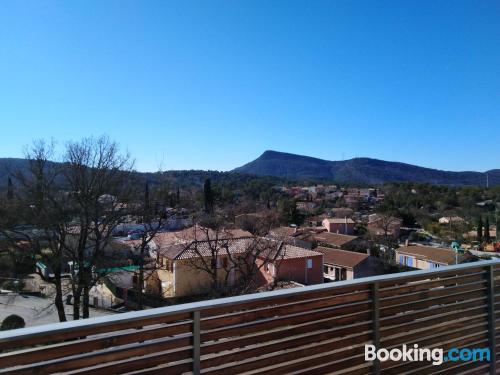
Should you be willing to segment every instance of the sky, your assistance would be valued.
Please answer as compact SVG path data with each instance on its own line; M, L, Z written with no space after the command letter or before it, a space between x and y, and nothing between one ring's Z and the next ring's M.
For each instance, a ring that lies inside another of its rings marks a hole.
M22 157L23 147L34 139L55 138L61 149L67 141L107 134L135 157L137 170L194 169L230 170L254 159L269 149L334 160L369 157L449 170L487 170L500 167L500 1L441 1L353 1L231 0L175 1L47 1L0 1L0 157Z

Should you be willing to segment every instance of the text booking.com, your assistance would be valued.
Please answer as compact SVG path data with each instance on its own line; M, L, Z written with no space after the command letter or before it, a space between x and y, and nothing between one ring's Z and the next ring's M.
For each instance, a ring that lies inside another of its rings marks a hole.
M491 352L489 348L451 348L445 353L444 349L436 348L431 349L417 346L419 344L409 345L404 344L399 348L386 349L384 348L376 349L375 345L365 345L365 361L372 361L377 359L381 362L389 361L418 362L428 361L435 365L440 365L445 362L490 361Z

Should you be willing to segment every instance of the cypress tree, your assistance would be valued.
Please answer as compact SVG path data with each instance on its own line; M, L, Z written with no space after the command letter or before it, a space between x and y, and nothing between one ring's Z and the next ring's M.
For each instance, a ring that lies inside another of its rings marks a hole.
M180 189L178 186L176 196L176 200L177 204L180 204Z
M9 175L8 179L7 190L7 198L8 200L12 200L14 198L13 185L12 181Z
M149 219L150 209L150 202L149 189L149 185L147 181L145 185L144 198L144 203L145 219L146 221Z
M207 178L204 183L204 203L205 211L208 215L209 214L213 212L213 194L211 186L211 179Z
M477 239L480 243L482 241L483 235L482 226L483 228L482 218L483 217L479 216L477 228Z
M486 242L490 242L491 239L490 234L489 216L490 215L486 215L484 227L484 238Z
M499 210L496 214L496 238L499 242L500 240L500 212Z

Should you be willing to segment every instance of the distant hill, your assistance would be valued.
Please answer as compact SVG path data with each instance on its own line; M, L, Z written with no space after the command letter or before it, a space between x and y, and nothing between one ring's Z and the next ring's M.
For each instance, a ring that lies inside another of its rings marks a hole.
M284 183L285 180L270 176L259 176L248 174L240 174L232 172L225 172L201 170L174 170L161 173L143 172L134 172L133 176L139 184L147 181L152 184L164 184L176 189L178 187L183 188L202 187L205 179L210 178L214 184L223 184L228 187L236 189L241 188L247 188L253 182L258 181L268 184L277 184ZM28 160L21 158L0 158L0 192L6 190L8 176L19 171L27 172L29 167ZM61 177L58 182L64 187L63 177Z
M490 186L500 185L500 168L482 173L469 171L459 172L445 171L421 167L403 163L386 161L368 158L358 158L342 161L329 161L312 157L273 151L265 151L261 156L253 161L235 169L234 172L277 177L295 180L326 180L349 183L355 183L372 184L392 182L412 182L436 184L454 186L485 186L488 173Z
M136 172L135 176L141 181L147 180L152 183L167 183L173 186L202 186L205 178L211 178L214 183L221 182L229 186L247 184L258 176L270 176L265 179L277 183L287 180L299 181L303 180L332 181L350 183L373 184L391 182L416 182L455 186L486 186L486 173L489 177L490 186L500 185L500 169L483 172L453 172L430 169L402 163L385 161L367 158L359 158L343 161L329 161L311 157L273 151L266 151L257 159L230 172L204 171L199 170L169 171L162 174ZM20 158L0 158L0 192L6 188L8 172L28 168L28 160Z

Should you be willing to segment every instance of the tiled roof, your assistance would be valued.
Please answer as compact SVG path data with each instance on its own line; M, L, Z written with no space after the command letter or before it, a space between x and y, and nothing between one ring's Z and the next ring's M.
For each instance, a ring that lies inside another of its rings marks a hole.
M324 264L332 264L346 267L353 268L357 265L362 262L370 256L370 255L361 253L343 250L323 247L318 247L314 250L320 252L324 255Z
M220 256L228 253L232 255L239 254L243 254L247 252L254 251L259 257L275 259L287 259L300 258L323 255L320 253L284 243L283 242L265 238L240 238L238 239L226 239L215 241L196 241L186 244L181 244L171 245L160 249L159 252L164 256L172 260L187 259L193 259L201 256L210 258L215 251Z
M343 224L347 223L350 224L354 224L355 222L350 218L328 218L324 220L326 220L330 223L337 224Z
M316 241L325 243L333 246L340 247L345 244L357 239L359 237L348 235L338 234L334 233L324 232L325 233L320 233L315 235L314 237Z
M416 245L410 245L401 247L396 250L399 253L403 253L408 255L412 255L419 259L428 260L437 263L444 264L448 265L455 264L456 260L456 256L454 251L450 249L436 248L428 246ZM460 254L458 259L459 263L471 257L467 254Z
M212 240L217 238L219 239L252 237L252 234L246 231L239 229L223 229L216 232L216 231L198 226L194 226L183 230L172 232L161 232L156 235L154 239L156 245L161 248L170 245L182 243L186 244L196 240L199 241L203 241Z
M267 258L274 259L288 259L303 258L316 256L323 255L316 251L305 249L304 248L288 244L278 241L269 240L268 249L262 252L262 256Z
M297 230L296 228L288 227L279 227L271 230L269 233L270 236L276 238L284 237L288 237L293 236L294 232L295 234Z

